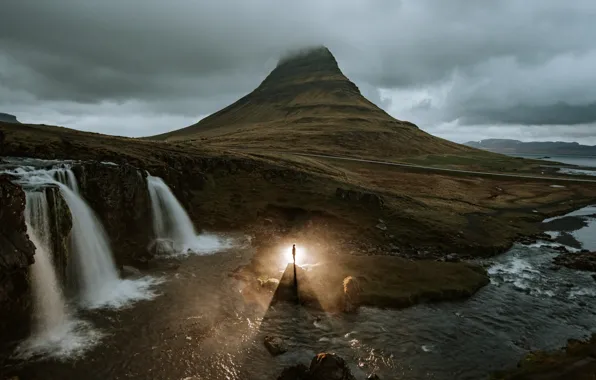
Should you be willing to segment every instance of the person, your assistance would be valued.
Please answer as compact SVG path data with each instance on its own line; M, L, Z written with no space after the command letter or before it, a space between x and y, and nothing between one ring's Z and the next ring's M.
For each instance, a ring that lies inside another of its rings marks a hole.
M296 251L296 247L295 244L293 244L292 251L293 262L295 266Z

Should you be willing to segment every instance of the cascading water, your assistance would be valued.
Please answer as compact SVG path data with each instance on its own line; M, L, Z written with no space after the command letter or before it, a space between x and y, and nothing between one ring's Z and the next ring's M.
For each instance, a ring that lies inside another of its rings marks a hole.
M119 280L117 271L104 229L94 213L79 195L75 191L76 187L71 188L59 182L61 193L70 210L72 219L72 239L76 269L80 276L81 298L88 306L100 305L108 301ZM76 181L71 182L76 186ZM73 173L67 169L67 173Z
M174 243L177 250L191 247L196 239L196 234L193 224L188 215L182 206L178 201L170 189L161 178L148 175L147 180L152 207L154 231L158 240L171 239Z
M77 319L69 311L63 295L54 264L51 250L52 242L47 194L50 188L58 188L69 210L72 219L71 244L69 258L74 265L80 288L76 289L83 306L88 308L105 307L123 307L134 301L144 299L151 299L157 295L151 288L162 280L146 276L132 280L119 278L104 229L94 213L79 194L78 184L74 173L70 168L70 163L42 160L5 158L0 168L0 173L7 173L25 189L27 202L25 213L29 237L36 247L35 262L31 267L32 289L34 300L34 332L30 338L19 345L16 352L18 357L47 356L62 358L77 356L99 342L102 335L85 322Z
M22 184L24 188L37 189L50 186L57 186L69 209L72 219L71 242L71 257L74 264L78 287L78 297L82 305L88 308L109 307L122 307L134 300L154 298L155 294L148 288L158 282L155 278L145 277L134 280L119 279L118 272L115 265L105 230L93 211L79 194L78 184L74 173L69 166L62 163L51 162L55 166L50 169L40 169L35 166L18 166L6 172L18 178L16 182ZM42 165L46 167L48 162L37 160L31 160L37 165ZM18 165L18 161L14 161L12 165Z
M204 234L198 235L189 216L166 183L161 178L152 176L148 174L147 177L148 188L152 206L152 212L154 231L156 238L156 242L159 252L182 253L186 253L189 251L196 253L212 253L227 247L227 243L213 235Z
M34 303L34 334L42 339L55 337L67 322L67 315L66 304L60 286L58 282L50 248L51 238L50 234L48 204L45 191L26 192L26 210L25 214L27 225L27 229L30 239L36 247L35 262L30 268Z

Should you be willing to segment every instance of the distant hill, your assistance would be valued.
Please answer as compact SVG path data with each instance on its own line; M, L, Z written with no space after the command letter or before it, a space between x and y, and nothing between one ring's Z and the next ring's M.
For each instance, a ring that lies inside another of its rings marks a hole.
M343 74L331 52L326 47L316 47L280 60L277 66L256 89L229 106L188 127L148 138L167 141L186 140L208 140L210 144L224 147L280 150L380 157L386 158L427 154L451 154L474 151L468 147L433 136L421 130L411 122L397 120L362 96L357 86Z
M16 117L16 116L10 114L4 113L0 113L0 121L4 122L15 123L19 123L19 122Z
M494 152L508 154L534 154L557 155L592 155L596 156L596 146L582 145L576 142L525 142L509 139L486 139L477 142L473 141L465 143L465 145Z

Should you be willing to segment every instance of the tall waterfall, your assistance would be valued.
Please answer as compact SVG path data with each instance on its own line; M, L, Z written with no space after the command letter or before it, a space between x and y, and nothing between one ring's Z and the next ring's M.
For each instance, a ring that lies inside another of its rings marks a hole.
M32 192L28 191L26 195L26 209L25 214L27 229L30 239L36 247L35 263L30 267L34 309L34 334L42 339L54 336L61 330L67 321L67 315L66 304L57 277L52 257L48 205L45 190Z
M161 178L152 176L148 174L147 179L148 186L152 207L153 226L156 238L155 242L159 251L163 253L186 253L189 251L196 253L212 253L228 246L228 243L213 235L205 234L197 235L192 222L187 213L168 186Z
M104 228L93 211L77 193L78 187L73 175L67 179L70 187L58 182L62 195L70 210L72 219L72 232L71 232L76 270L79 275L81 290L81 299L89 305L102 303L109 297L114 287L119 281L118 274ZM66 173L73 173L70 169Z

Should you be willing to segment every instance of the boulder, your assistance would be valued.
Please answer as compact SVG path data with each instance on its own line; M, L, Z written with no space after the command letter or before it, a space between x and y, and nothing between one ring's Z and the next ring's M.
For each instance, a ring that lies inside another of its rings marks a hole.
M312 359L309 370L309 380L355 380L355 378L352 374L346 362L340 357L335 354L329 353L320 353Z
M282 338L271 336L266 336L264 339L264 344L267 349L272 356L277 356L284 353L288 350L287 345Z
M308 373L308 367L303 364L299 364L284 369L280 375L276 380L309 380Z

